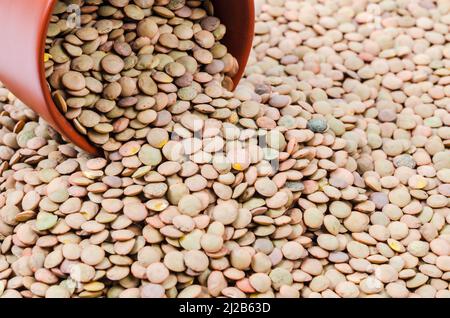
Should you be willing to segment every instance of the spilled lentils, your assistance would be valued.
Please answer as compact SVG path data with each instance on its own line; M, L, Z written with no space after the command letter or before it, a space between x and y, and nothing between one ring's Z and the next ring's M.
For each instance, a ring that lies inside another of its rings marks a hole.
M159 69L141 79L145 91L139 91L139 76L146 72L137 68L161 54L163 59L175 64L182 50L171 41L191 41L198 47L209 41L194 36L201 30L213 33L215 46L222 28L215 19L205 23L200 1L85 1L81 30L61 31L62 12L57 11L49 31L52 58L47 71L64 73L54 94L89 134L101 135L105 158L93 158L66 142L6 89L0 87L0 297L107 297L111 298L272 297L306 298L407 297L450 298L450 154L448 149L450 136L450 2L443 0L327 1L257 0L256 38L244 79L233 94L226 91L226 72L191 72L195 90L184 89L176 77L184 70L176 64ZM113 96L133 81L139 93ZM139 21L146 21L141 30L160 37L138 40ZM199 65L206 61L206 54L196 53ZM68 60L54 61L62 51Z

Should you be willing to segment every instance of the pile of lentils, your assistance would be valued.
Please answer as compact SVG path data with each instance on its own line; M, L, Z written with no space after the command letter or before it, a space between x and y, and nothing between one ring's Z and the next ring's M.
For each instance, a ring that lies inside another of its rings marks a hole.
M227 119L238 104L227 101L233 95L229 92L233 87L232 77L236 74L239 68L237 61L220 42L225 34L226 28L214 15L214 9L210 1L163 0L88 0L82 1L69 0L57 2L48 30L45 62L46 74L55 103L77 130L94 144L109 152L118 151L128 140L143 143L152 135L151 128L160 128L167 132L173 131L175 125L181 121L192 125L193 118L189 114L194 111L205 118ZM76 21L73 11L74 5L79 6L81 16Z
M103 133L97 126L114 126L103 146L105 157L93 158L65 141L5 88L0 88L0 297L100 297L119 298L252 297L326 298L387 297L450 297L450 150L450 2L446 0L315 1L285 0L256 0L257 20L254 47L244 78L234 93L227 92L227 76L223 70L204 83L193 78L196 94L193 100L182 100L179 91L165 92L167 85L153 78L157 74L173 78L165 67L151 74L159 94L152 102L145 92L107 99L104 95L110 85L122 84L129 70L107 75L101 67L90 76L106 88L87 94L78 108L70 100L79 93L62 86L59 93L76 119L76 109L91 110L99 116L98 102L113 103L118 119L105 113L94 127L84 127L89 138ZM149 7L158 14L173 4L184 3L176 12L199 9L200 1L86 1L82 10L90 16L128 15L145 19ZM135 22L127 22L107 35L108 41L98 40L99 56L103 48L126 63L119 53L127 38L134 39ZM125 120L130 140L114 130L116 120ZM156 121L136 120L145 111L156 113ZM156 58L163 46L151 41L148 48ZM205 93L210 86L222 87L223 96ZM62 45L66 52L73 49L67 38L75 39L71 31ZM171 33L171 18L158 27ZM185 23L200 30L190 14ZM179 48L167 53L176 62ZM144 110L138 107L136 100L146 99ZM199 70L192 78L210 74ZM108 151L107 144L120 147ZM81 19L89 26L89 18Z

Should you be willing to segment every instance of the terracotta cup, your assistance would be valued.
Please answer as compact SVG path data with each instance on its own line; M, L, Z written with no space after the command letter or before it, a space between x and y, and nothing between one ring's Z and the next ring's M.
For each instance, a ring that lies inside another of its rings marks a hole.
M61 113L52 100L45 77L44 58L46 33L53 7L57 0L0 0L0 40L2 44L0 51L0 81L4 83L12 93L30 107L60 133L77 146L92 154L100 154L99 150L88 141L85 136L81 135ZM227 35L223 42L239 62L240 69L233 80L236 86L242 76L251 50L254 30L254 0L213 0L215 13L227 27Z

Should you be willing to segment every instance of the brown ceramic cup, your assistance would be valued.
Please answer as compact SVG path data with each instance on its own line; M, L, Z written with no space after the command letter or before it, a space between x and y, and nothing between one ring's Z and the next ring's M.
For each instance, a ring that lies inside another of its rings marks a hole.
M0 0L0 38L2 45L0 52L0 81L4 83L11 92L31 108L67 139L77 146L92 154L100 154L99 150L77 131L58 109L52 99L45 76L44 59L46 34L53 7L57 0ZM254 30L254 0L213 0L216 15L227 26L227 35L223 42L239 62L240 70L233 79L234 84L237 85L243 74L251 50Z

